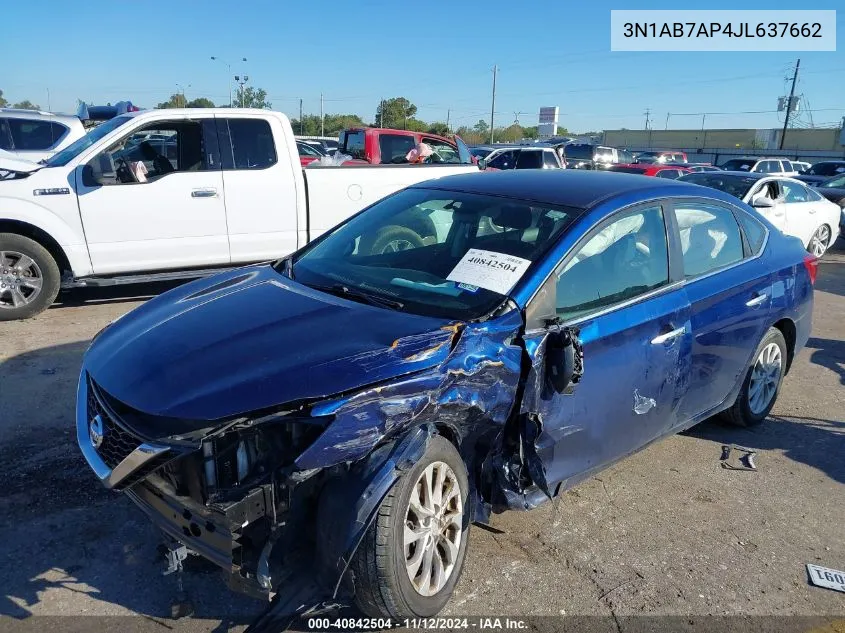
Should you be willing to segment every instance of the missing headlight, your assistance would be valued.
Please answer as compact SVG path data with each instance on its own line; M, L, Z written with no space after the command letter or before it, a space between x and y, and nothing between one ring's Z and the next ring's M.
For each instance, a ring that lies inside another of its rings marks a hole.
M227 491L263 482L276 470L292 465L295 459L318 438L323 429L322 425L297 420L270 423L233 430L218 437L203 441L202 451L205 477L206 499L212 500Z

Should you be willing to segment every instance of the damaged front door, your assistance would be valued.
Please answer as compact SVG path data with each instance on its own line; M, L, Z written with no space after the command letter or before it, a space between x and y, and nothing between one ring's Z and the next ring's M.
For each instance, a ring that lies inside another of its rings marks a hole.
M535 447L550 491L560 482L570 486L585 475L630 453L669 431L674 423L680 398L687 387L691 339L689 320L690 307L684 290L669 265L669 246L662 205L653 203L616 213L590 231L564 259L527 307L526 351L532 362L521 405L523 423L541 427L527 431L529 436L536 434ZM555 321L578 330L584 353L584 376L570 392L561 394L549 388L547 363L543 359Z

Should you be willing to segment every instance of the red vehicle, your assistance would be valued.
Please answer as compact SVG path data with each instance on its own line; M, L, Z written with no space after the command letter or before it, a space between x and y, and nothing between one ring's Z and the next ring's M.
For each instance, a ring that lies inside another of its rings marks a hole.
M691 169L675 165L670 166L656 163L654 164L620 164L612 165L607 168L610 171L635 174L672 179L676 179L685 174L692 173Z
M685 152L673 150L661 150L663 151L644 152L637 155L636 159L636 163L657 163L661 164L672 163L680 163L684 164L688 162L688 158Z
M318 149L306 143L297 140L296 142L301 166L304 167L313 162L321 158L323 155Z
M339 133L339 152L349 155L356 159L372 164L407 164L407 154L421 142L430 146L434 151L434 155L425 162L460 164L476 164L477 160L472 155L463 140L456 136L450 138L426 133L384 128L352 128Z

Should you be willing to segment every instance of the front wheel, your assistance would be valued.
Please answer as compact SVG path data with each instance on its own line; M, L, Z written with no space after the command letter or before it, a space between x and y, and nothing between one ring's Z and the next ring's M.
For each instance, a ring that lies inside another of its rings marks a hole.
M748 371L737 399L733 406L723 414L727 421L738 426L748 427L760 424L768 415L775 403L786 370L787 354L786 343L782 333L776 328L770 327L755 351L751 367Z
M51 305L58 293L60 285L60 273L55 259L42 245L29 238L17 234L7 233L0 233L0 321L4 321L29 318L41 312Z
M829 246L831 241L831 230L827 224L822 224L816 231L811 238L807 250L817 258L821 258L824 254Z
M456 448L443 437L434 436L421 459L400 479L384 499L372 524L363 538L352 562L356 604L368 616L389 618L430 617L440 612L450 598L462 570L469 531L468 484L466 468Z

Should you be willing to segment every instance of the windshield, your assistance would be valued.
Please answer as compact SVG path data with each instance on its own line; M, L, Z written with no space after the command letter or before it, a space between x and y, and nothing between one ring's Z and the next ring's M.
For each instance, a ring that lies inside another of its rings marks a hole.
M679 181L688 182L713 188L723 191L742 200L754 184L758 182L758 178L724 174L716 172L698 172L696 173L686 174L678 179Z
M721 168L726 171L748 171L756 164L756 160L752 159L733 159L724 163Z
M130 121L134 117L128 116L118 116L98 126L60 152L45 160L44 164L49 167L63 166L67 165L70 161L93 144L103 138L114 130Z
M839 177L833 178L819 185L819 187L830 188L845 188L845 175Z
M810 167L806 172L807 175L832 176L843 173L845 172L845 162L821 162L823 163L818 163Z
M594 146L581 144L571 144L564 146L564 153L567 158L592 160L594 153Z
M339 227L299 255L292 267L292 276L297 282L354 299L366 295L393 309L443 318L467 320L481 317L497 307L534 262L538 261L578 213L577 209L530 204L507 198L465 193L412 188L404 190L377 203Z

